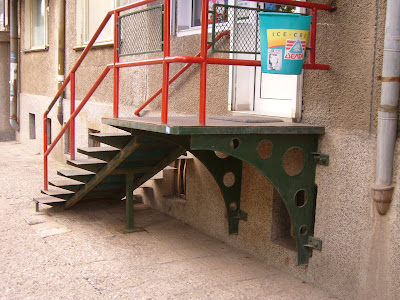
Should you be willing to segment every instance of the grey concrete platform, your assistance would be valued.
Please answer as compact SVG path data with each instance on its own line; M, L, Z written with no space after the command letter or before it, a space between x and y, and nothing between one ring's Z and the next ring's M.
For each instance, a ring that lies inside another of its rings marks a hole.
M42 185L42 156L15 142L2 142L0 146L0 267L0 299L291 299L336 299L325 292L267 265L258 260L157 211L141 204L136 205L136 225L146 231L123 235L120 230L124 225L124 203L101 201L95 203L80 203L70 211L55 207L42 206L39 213L35 212L32 197L38 194ZM55 175L55 170L61 167L59 163L50 161L50 177Z

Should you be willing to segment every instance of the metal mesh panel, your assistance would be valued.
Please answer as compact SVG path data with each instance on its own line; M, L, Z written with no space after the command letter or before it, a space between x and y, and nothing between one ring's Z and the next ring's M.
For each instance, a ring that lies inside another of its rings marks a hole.
M252 8L215 4L213 10L213 26L212 43L213 45L212 49L214 52L233 53L241 53L256 54L260 53L259 21L258 14L259 11L268 11ZM226 34L218 42L215 37L225 32L229 32L231 34Z
M119 17L119 56L123 56L148 53L163 51L163 6L157 6L123 15Z

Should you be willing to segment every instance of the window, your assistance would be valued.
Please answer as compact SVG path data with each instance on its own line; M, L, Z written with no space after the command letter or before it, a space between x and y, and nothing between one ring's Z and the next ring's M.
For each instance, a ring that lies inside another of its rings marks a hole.
M119 5L120 0L77 0L77 35L78 33L77 41L79 45L84 45L88 43L94 34L97 30L99 26L108 12ZM103 43L112 42L114 39L114 20L112 17L98 38L96 43Z
M0 31L2 31L7 30L9 26L8 21L8 1L6 0L0 0Z
M48 0L29 0L25 2L25 49L44 49L48 47Z
M30 139L36 139L36 129L35 114L29 113L29 133Z
M201 0L177 0L177 31L179 35L192 34L196 33L200 33L201 19ZM209 10L212 10L214 4L227 4L231 1L225 0L209 0ZM209 24L213 23L212 22L212 14L209 14Z

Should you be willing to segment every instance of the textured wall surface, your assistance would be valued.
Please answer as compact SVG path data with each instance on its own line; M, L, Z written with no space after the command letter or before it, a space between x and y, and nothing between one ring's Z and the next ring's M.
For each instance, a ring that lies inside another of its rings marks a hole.
M10 87L9 83L10 79L9 50L10 46L9 41L9 32L0 32L0 57L2 58L0 61L0 141L4 141L11 140L15 139L15 134L11 127L9 122L10 110Z
M303 122L310 123L348 130L375 132L377 104L380 96L380 84L376 77L381 73L386 1L372 1L338 1L338 10L333 13L320 12L318 16L317 55L317 63L328 63L331 67L331 71L305 71L303 95L304 110L303 115Z
M330 71L306 70L304 74L303 101L304 108L302 122L326 126L326 134L320 138L319 150L330 156L330 166L317 166L316 182L318 189L315 226L315 236L323 240L323 251L314 251L307 267L296 267L296 256L290 232L290 222L281 201L270 183L255 168L245 164L243 170L241 208L249 214L248 222L240 222L239 235L229 236L224 202L217 185L204 166L196 159L188 161L186 202L162 198L171 186L153 184L155 194L151 197L142 191L147 203L197 228L336 295L348 299L397 299L400 289L398 278L400 264L396 256L400 251L400 230L399 226L400 194L397 185L389 213L383 217L378 215L371 198L370 186L374 182L376 147L376 121L380 95L380 83L377 79L381 72L386 0L337 0L338 9L335 13L319 12L318 17L317 63L330 63ZM56 28L51 25L49 51L21 53L22 86L22 141L29 143L26 126L29 112L44 110L56 88ZM121 70L121 115L132 115L133 110L161 87L162 66L156 65ZM95 93L77 122L77 146L87 146L87 129L110 130L101 124L101 117L111 115L112 91L112 70L103 84ZM199 94L199 66L192 66L190 70L171 85L169 111L177 113L197 114ZM229 71L227 67L208 66L207 115L227 115ZM77 100L81 99L106 65L112 61L112 47L94 48L88 56L77 76ZM73 47L77 46L75 1L67 1L66 70L70 70L82 51ZM200 49L200 35L171 38L171 55L195 55ZM161 53L123 58L122 61L161 57ZM50 1L50 22L56 22L56 1ZM399 179L399 149L395 156L395 185ZM153 110L160 109L160 95L149 108ZM170 76L181 68L184 64L172 64ZM64 159L61 147L55 154ZM68 114L68 100L64 112ZM317 0L323 4L329 1Z
M25 36L30 34L30 31L24 21L25 15L25 1L21 1L20 4L21 19L20 36L20 49L22 50L20 56L20 71L22 75L20 82L20 92L48 96L54 96L57 90L57 54L58 48L57 39L58 17L57 10L57 1L49 1L49 31L48 38L49 44L48 49L29 51L29 45L25 45Z

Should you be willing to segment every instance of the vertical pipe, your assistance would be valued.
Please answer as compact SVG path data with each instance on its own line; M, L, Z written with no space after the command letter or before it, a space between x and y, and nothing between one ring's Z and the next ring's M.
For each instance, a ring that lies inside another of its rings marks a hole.
M398 111L400 84L400 28L399 24L400 16L400 2L397 0L387 0L384 48L383 59L381 102L378 113L377 144L376 173L376 179L375 183L372 187L372 196L379 213L382 215L386 214L390 206L391 201L394 188L392 184L393 170L393 159L397 133Z
M207 78L207 52L208 18L208 1L202 0L202 10L201 33L201 52L200 57L204 58L204 60L201 64L200 75L200 88L199 121L199 125L205 126L206 104L206 100Z
M17 24L18 20L17 15L17 0L11 0L10 15L10 124L14 131L19 131L20 129L18 122L18 110L17 98L18 92L18 81L17 83L18 75L18 29Z
M316 43L316 39L317 23L317 10L318 9L314 8L312 10L312 19L310 37L310 45L311 49L310 54L310 64L315 64Z
M57 75L58 86L57 90L59 90L63 83L65 78L65 72L64 74L65 64L65 0L59 1L58 14L59 14L58 19L58 57L57 55L58 63L58 77ZM57 118L60 124L63 125L63 104L64 92L62 92L59 99Z
M118 118L119 114L119 68L115 67L116 63L120 62L119 61L119 53L118 55L119 47L119 12L114 12L114 97L113 116L114 118Z
M163 63L163 84L162 99L161 122L166 125L168 121L168 107L169 85L169 64L165 60ZM169 57L170 55L170 0L165 0L164 3L164 58Z
M75 118L71 118L70 127L70 156L71 160L75 160ZM70 75L71 92L70 107L70 115L74 114L75 108L75 74L73 71Z

